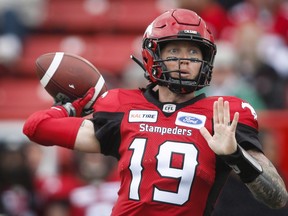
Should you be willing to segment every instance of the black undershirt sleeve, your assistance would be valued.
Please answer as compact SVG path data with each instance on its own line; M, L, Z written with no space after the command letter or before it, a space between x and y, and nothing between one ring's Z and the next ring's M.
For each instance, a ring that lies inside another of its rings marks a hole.
M123 119L124 113L118 112L97 112L93 114L93 118L90 120L92 121L94 125L95 135L99 141L101 147L101 151L104 155L108 155L113 156L119 159L119 148L121 140L121 135L120 131L122 119Z
M263 152L262 146L259 140L258 133L259 132L255 129L246 125L239 123L238 122L236 133L236 138L237 142L240 146L246 150L255 149L260 150L258 151Z

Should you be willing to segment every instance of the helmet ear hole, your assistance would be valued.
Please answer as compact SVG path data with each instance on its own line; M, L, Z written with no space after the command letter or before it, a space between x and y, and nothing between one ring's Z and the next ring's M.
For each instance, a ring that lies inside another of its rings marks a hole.
M208 64L205 64L202 71L204 72L202 73L206 73L205 74L209 72L210 68Z
M203 84L208 84L208 86L210 82L212 77L211 74L212 76L212 71L210 66L207 64L206 63L203 69L203 73L204 73L205 80Z
M150 50L154 52L155 52L155 51L157 47L157 43L153 40L147 38L143 43L143 48L146 49Z
M196 89L197 90L198 90L209 84L211 80L211 73L212 75L211 67L206 63L202 63L205 65L203 65L199 74L199 78L198 82L199 84Z

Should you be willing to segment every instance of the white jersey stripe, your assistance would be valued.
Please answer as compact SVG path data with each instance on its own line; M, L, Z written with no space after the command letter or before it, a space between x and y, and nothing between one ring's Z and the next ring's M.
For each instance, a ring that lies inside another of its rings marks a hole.
M64 52L56 52L56 53L48 69L45 74L40 81L43 86L46 87L47 83L48 84L50 80L51 79L58 68L61 62L64 55Z

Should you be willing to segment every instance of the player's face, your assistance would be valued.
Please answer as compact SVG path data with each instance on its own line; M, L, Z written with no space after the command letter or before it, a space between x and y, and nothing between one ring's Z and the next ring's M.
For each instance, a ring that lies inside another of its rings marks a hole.
M161 51L161 59L166 60L178 58L185 58L185 61L184 59L177 61L178 60L170 61L166 61L165 64L168 70L177 70L182 72L179 76L179 72L174 72L170 73L170 76L174 78L179 78L180 75L182 77L180 78L189 79L195 79L197 76L199 72L201 66L201 62L188 60L188 58L191 58L201 60L203 59L202 53L199 47L192 43L188 41L175 41L167 43Z

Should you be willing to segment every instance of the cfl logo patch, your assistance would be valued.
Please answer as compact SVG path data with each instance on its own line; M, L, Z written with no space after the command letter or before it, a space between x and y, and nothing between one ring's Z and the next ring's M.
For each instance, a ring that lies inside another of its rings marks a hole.
M176 111L176 105L174 104L165 104L162 109L162 111L168 113L172 113Z

